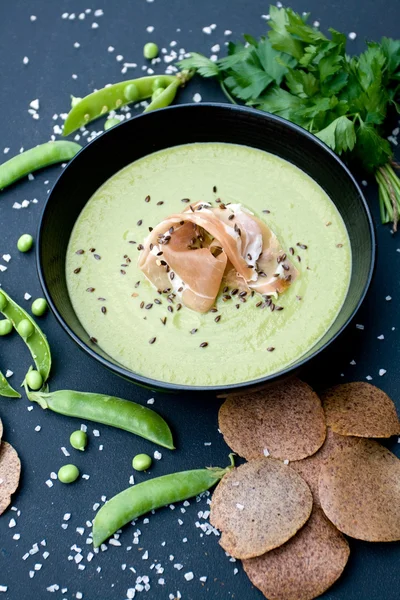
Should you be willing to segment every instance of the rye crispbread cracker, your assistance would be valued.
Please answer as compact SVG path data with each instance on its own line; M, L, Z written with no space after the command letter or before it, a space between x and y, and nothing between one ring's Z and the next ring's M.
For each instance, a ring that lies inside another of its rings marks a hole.
M232 556L243 559L258 556L283 544L297 532L309 518L312 508L312 495L308 486L302 478L288 466L279 461L269 458L262 458L248 462L234 469L225 475L214 492L211 505L210 522L221 531L220 545Z

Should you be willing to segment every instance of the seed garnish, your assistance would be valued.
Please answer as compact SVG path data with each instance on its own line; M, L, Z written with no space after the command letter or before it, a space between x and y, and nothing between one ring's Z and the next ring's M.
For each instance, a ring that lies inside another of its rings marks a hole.
M91 293L95 291L95 288L91 287L90 287L86 289L86 291Z
M93 247L88 250L93 253L94 251L95 253L95 247L94 249Z
M301 258L300 255L297 255L297 258L298 262L301 262Z
M150 199L150 195L148 195L145 197L145 201L146 203L150 202L151 198Z
M140 308L143 309L144 305L144 301L143 300L140 304Z
M144 249L144 246L141 244L140 243L137 247L138 250L140 251Z
M336 245L337 248L342 248L343 246L343 244L341 243L339 243L337 244Z
M223 293L227 293L229 289L228 285L227 287L226 285L223 289Z
M97 341L97 338L93 337L88 338L90 339L90 342L95 343L97 343L98 339Z
M296 245L302 249L307 249L308 247L308 246L302 243L298 242Z
M178 303L176 307L177 312L178 311L181 310L182 306L182 304Z
M160 206L164 204L164 202L163 201L159 201L158 203L157 201L157 206Z
M232 214L228 217L228 220L233 220L235 216L236 215Z
M94 258L97 260L101 260L101 256L97 254L94 254Z
M143 221L142 220L141 218L137 223L137 226L141 226Z
M266 209L265 208L262 212L266 214L270 214L270 210Z
M136 244L136 241L131 240L127 243L133 244Z
M167 319L166 317L162 317L160 320L164 326L166 323Z
M107 311L107 310L105 306L103 306L101 307L101 311L104 315Z
M220 320L221 318L221 315L217 315L214 320L217 324Z
M102 297L101 297L96 298L100 301L106 301L106 298Z
M195 328L190 331L191 334L194 334L199 330Z
M173 308L170 304L167 308L167 310L171 313L173 313Z
M123 275L127 274L126 273L126 271L122 269L121 268L120 273Z
M257 302L255 306L258 308L259 307L262 305L262 301L258 301L260 302Z
M201 348L207 347L208 346L208 342L202 342L200 345Z
M213 188L213 192L216 193L217 192L217 188L214 184Z
M241 297L245 297L247 295L247 291L243 291L239 293L240 298Z
M77 274L81 271L81 267L77 267L79 268L74 269L74 273Z
M154 303L160 305L162 304L161 300L160 300L157 298L155 298L154 301Z
M145 309L147 310L151 309L153 305L152 303L148 303L147 305L146 303Z
M84 250L82 249L80 249L75 252L77 253L75 254L80 255L84 253Z
M140 283L140 281L137 281L135 284L135 288L139 287Z
M210 312L214 312L212 313L218 312L218 309L216 307L212 307L210 310Z
M275 348L271 346L267 348L267 351L272 352L276 349Z
M239 291L238 288L236 288L232 290L231 293L232 296L236 295L238 292Z
M154 337L149 340L149 344L154 344L156 340L156 337Z
M294 255L294 249L295 248L291 247L289 249L290 254L293 255Z
M184 198L180 201L184 203L189 203L190 201L190 199L188 198Z

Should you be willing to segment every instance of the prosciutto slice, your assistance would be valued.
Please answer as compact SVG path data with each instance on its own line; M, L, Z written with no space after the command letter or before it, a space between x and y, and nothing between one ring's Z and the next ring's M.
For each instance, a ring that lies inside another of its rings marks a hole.
M287 257L274 233L262 222L240 204L220 205L215 208L203 203L195 203L182 213L172 215L158 224L144 241L138 264L145 276L158 291L172 292L180 296L184 305L197 312L207 312L213 305L223 282L245 290L253 290L263 295L279 295L294 281L298 273Z

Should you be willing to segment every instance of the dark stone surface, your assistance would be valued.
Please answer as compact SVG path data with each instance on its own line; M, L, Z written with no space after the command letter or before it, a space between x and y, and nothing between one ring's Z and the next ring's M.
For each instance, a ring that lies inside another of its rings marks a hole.
M139 452L154 453L154 445L126 433L89 423L90 444L85 454L70 449L71 457L67 460L60 447L68 447L69 434L81 423L46 412L36 405L28 412L29 401L0 399L0 413L5 429L4 437L18 449L23 467L22 483L12 502L21 514L10 510L0 518L0 584L9 588L0 597L12 600L40 600L49 596L47 586L59 585L54 598L76 598L110 600L125 600L128 588L134 588L137 576L148 576L151 587L146 597L158 600L176 597L178 589L185 600L220 599L256 600L262 595L250 585L240 566L228 560L213 534L201 537L195 521L204 522L197 513L208 509L206 499L191 501L185 513L167 508L150 515L149 522L126 527L121 535L121 547L111 546L88 562L87 555L92 547L85 542L91 529L85 523L94 517L93 505L103 494L109 497L129 485L132 457ZM123 77L116 55L121 53L126 61L139 64L124 77L140 75L144 42L154 39L162 47L176 39L179 47L210 53L211 45L225 43L224 29L233 30L232 40L245 31L260 36L266 29L260 14L267 12L267 4L259 0L244 3L239 0L168 1L122 0L113 3L101 0L91 5L92 13L83 20L62 20L61 13L84 12L86 5L77 1L14 0L0 5L1 138L0 158L4 147L10 147L9 156L48 139L53 128L52 114L68 111L70 93L78 96ZM365 191L377 225L379 251L377 269L368 298L345 336L305 374L308 381L318 387L331 382L363 380L368 376L392 396L400 410L400 391L398 327L400 239L379 223L375 185L370 181ZM53 351L52 389L72 388L109 393L145 403L150 397L155 396L154 408L167 418L173 428L178 450L174 453L161 449L162 461L155 461L151 477L187 468L227 464L228 450L217 430L218 401L211 397L170 396L152 393L135 387L107 372L78 350L50 314L41 321ZM36 272L34 253L22 255L15 248L20 233L36 233L41 207L61 167L54 167L0 194L0 263L9 267L0 277L0 282L23 307L31 304L23 298L26 291L34 298L41 294ZM343 577L324 597L328 599L364 600L372 598L398 600L400 584L400 544L372 544L350 541L352 553ZM294 9L312 11L312 19L340 30L357 32L357 39L349 44L349 50L360 51L364 39L398 35L398 3L394 0L333 2L322 5L316 0L306 2L292 1ZM0 370L14 370L11 382L17 387L24 376L31 357L15 334L0 342ZM51 489L44 482L66 461L74 462L91 478L67 487L56 481ZM216 85L196 80L179 97L179 102L190 101L197 91L206 100L224 100ZM39 121L28 115L29 103L36 98L40 100ZM76 555L73 544L82 549L84 570L67 557ZM12 209L13 203L37 198L38 202L23 210ZM211 35L205 35L201 28L216 22L217 27ZM36 542L41 551L21 560ZM142 532L137 545L132 545L133 534L138 528ZM71 514L66 531L61 526L65 513ZM92 17L95 9L104 9L104 16ZM161 565L165 572L158 575L152 565ZM186 582L184 574L193 571L194 579ZM12 257L8 265L1 257L8 252ZM137 483L150 475L135 474ZM150 35L145 29L152 24L156 30ZM93 437L93 429L99 429L101 437ZM16 519L16 527L9 528L10 519ZM106 52L109 45L116 47L114 53ZM98 29L91 29L92 21L100 24ZM29 65L23 65L23 56L29 57ZM173 567L176 563L184 565L180 571ZM364 330L356 329L356 323L364 325ZM75 528L86 528L82 536ZM390 446L399 454L395 441ZM388 372L379 377L380 368ZM208 576L205 584L198 578ZM148 560L141 558L147 550ZM164 577L165 586L157 582Z

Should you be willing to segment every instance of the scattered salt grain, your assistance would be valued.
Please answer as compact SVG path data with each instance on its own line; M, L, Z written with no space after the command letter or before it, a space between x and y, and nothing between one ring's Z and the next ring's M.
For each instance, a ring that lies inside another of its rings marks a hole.
M225 30L224 33L225 36L228 36L232 34L232 31L230 30Z
M116 58L117 61L120 62L122 61L124 57L122 56L124 55L117 55Z
M47 551L45 551L42 555L45 560L49 557L50 553Z
M17 541L20 539L21 535L22 534L17 533L13 535L13 539Z
M367 375L366 378L369 382L370 381L373 379L370 375Z
M86 433L87 431L87 426L85 424L81 424L80 429L82 431Z
M25 293L24 295L24 299L26 300L30 300L32 296L28 293Z
M153 398L151 398L147 400L147 404L150 404L151 405L155 403L155 399Z
M348 34L348 38L351 40L355 40L357 36L358 35L354 32L351 32Z
M392 297L388 295L389 296L386 296L385 300L387 301L391 301L392 299Z
M70 455L70 454L66 448L65 447L61 447L61 450L66 457L69 457Z
M364 325L360 324L356 324L356 328L360 330L364 330Z
M270 451L269 453L268 449L264 448L263 453L264 456L267 457L270 455Z
M93 434L95 437L99 437L100 435L100 434L99 430L95 429L93 430Z
M96 29L100 27L99 26L98 23L94 22L93 22L91 26L92 29Z
M382 368L383 369L379 369L379 375L382 376L386 374L387 370L386 370Z
M152 33L154 30L154 26L148 26L147 28L146 26L146 30L148 33Z
M9 522L9 528L12 528L16 526L16 522L14 518L11 518Z
M41 426L39 425L38 425L33 429L37 432L39 432L41 430Z
M9 263L11 259L11 255L9 254L4 254L3 257L2 257L4 261L8 263L8 261Z
M202 97L199 93L195 93L192 99L193 99L194 102L197 103L201 102L202 98Z
M7 586L1 585L0 586L0 592L4 592L3 593L7 592L8 588Z
M0 272L3 272L7 270L7 267L3 266L5 265L0 265Z
M380 340L384 340L384 335L382 334L376 337L378 338L376 339Z
M39 110L39 100L37 99L34 100L30 102L30 107L35 110Z
M236 503L236 506L238 510L242 511L244 509L244 505L240 504L241 503Z
M115 48L113 46L109 46L107 50L110 54L111 53L114 52Z
M212 32L212 30L210 26L205 26L207 27L203 27L202 32L208 35L210 35Z
M155 451L153 456L154 456L155 461L156 460L161 460L162 456L162 453L158 451Z
M8 369L6 372L6 378L8 378L12 376L14 374L13 371L12 371Z
M290 464L289 463L289 460L287 459L286 459L282 462L286 465Z
M193 572L187 572L189 573L185 573L184 576L186 580L186 581L190 581L193 580L194 576Z
M53 487L53 482L49 479L50 480L46 480L45 484L50 488Z
M80 43L76 42L73 44L74 48L80 48Z

